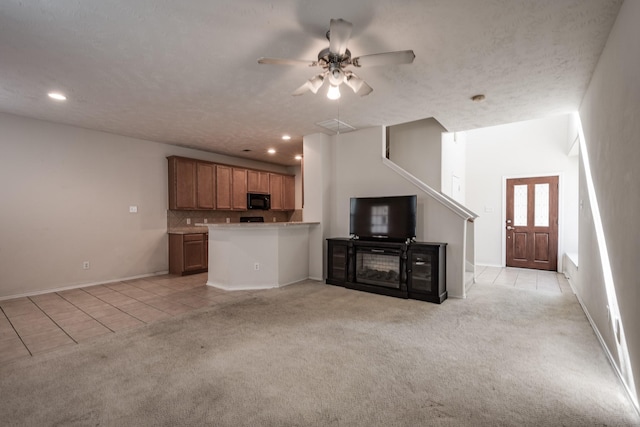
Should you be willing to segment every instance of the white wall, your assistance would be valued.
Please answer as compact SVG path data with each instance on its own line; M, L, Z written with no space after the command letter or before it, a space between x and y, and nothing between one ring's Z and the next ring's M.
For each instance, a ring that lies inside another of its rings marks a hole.
M83 284L107 281L168 270L167 206L168 176L166 155L178 155L287 173L284 167L220 155L4 114L0 114L0 191L2 202L0 213L0 297L15 296ZM129 205L138 205L138 214L129 214ZM90 269L82 270L83 261L90 261Z
M441 145L442 146L441 175L441 192L447 195L463 205L465 205L466 200L465 196L466 192L466 132L460 132L458 133L443 133Z
M640 247L638 216L640 209L640 147L639 143L640 129L640 50L636 47L640 36L640 1L624 1L592 78L580 109L586 144L606 247L611 268L611 294L616 301L608 300L606 276L603 272L602 253L598 248L596 213L591 211L590 205L592 201L586 191L586 175L581 182L580 236L579 269L574 286L584 306L630 388L640 382L640 334L637 329L640 324L640 265L638 258ZM617 345L612 323L607 319L607 307L615 302L619 307L621 322L624 326L631 373L626 368L624 350Z
M388 135L389 159L434 189L441 189L441 136L446 130L438 121L431 118L387 127Z
M466 142L466 205L481 216L475 222L476 263L482 265L505 266L504 253L504 178L560 174L559 238L559 250L558 257L560 263L565 252L578 252L578 158L567 156L567 138L570 115L564 115L544 119L534 120L468 131Z
M325 255L326 251L325 239L331 237L330 232L331 220L330 215L332 203L332 186L334 182L332 170L333 165L331 146L331 138L324 134L314 134L303 137L304 167L304 197L303 220L307 222L319 222L319 225L311 226L309 232L309 275L311 279L321 280L325 277L326 265Z

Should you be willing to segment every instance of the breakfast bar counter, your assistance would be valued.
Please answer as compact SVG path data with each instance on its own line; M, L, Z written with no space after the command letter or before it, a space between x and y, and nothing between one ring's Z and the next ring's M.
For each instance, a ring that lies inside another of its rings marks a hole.
M299 222L257 223L230 223L197 224L208 227L208 278L207 285L227 290L263 289L280 287L307 279L309 275L309 230L319 223Z

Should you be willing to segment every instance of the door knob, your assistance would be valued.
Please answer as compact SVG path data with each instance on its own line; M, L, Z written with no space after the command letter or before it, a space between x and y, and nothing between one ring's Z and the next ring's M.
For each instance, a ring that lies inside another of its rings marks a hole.
M505 228L508 230L515 230L515 227L513 227L509 225Z

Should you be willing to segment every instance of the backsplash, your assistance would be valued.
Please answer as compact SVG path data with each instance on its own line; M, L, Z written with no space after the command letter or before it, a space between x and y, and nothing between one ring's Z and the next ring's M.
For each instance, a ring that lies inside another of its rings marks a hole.
M204 223L206 218L207 223L226 223L228 218L230 223L240 223L240 217L247 216L263 216L265 222L283 222L302 221L302 210L288 211L219 211L216 210L202 211L167 210L167 226L168 230L179 228L192 227L199 223ZM190 220L190 224L187 224L187 220Z

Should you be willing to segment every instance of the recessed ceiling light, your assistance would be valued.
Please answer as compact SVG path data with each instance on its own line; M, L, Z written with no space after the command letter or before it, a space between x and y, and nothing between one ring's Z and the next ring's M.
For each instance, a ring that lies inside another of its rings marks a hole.
M66 100L67 99L65 95L59 92L49 92L48 95L51 98L55 100L62 101Z
M291 136L287 135L283 135L282 138L283 140L287 141L291 139Z
M276 152L276 150L272 148L270 148L269 150L268 148L268 153L271 154L275 154Z
M300 155L296 155L295 158L295 160L301 160L302 158L302 156Z

